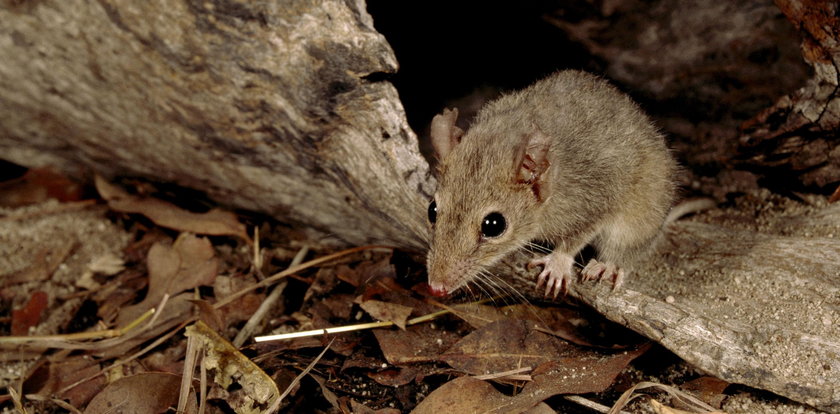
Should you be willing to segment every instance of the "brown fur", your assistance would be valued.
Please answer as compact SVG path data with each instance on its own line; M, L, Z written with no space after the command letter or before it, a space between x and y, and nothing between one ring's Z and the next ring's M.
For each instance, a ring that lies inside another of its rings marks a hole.
M600 260L629 268L658 233L673 200L676 165L661 135L632 100L598 77L580 71L562 71L542 80L523 90L505 95L487 104L457 144L440 154L439 187L435 197L438 211L428 262L430 284L434 289L451 292L469 282L501 258L535 240L548 240L563 252L574 255L589 242L597 248ZM497 238L482 238L480 222L490 212L500 212L507 220L507 230ZM521 179L527 165L538 167L531 181ZM433 140L452 140L439 133ZM539 159L529 163L528 157Z

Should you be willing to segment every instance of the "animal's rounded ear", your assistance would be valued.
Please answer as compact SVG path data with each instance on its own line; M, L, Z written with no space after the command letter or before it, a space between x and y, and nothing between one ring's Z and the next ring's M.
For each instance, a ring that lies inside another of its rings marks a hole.
M548 153L550 149L550 138L539 130L524 136L516 154L515 163L515 182L529 185L538 200L543 200L548 197L547 191L548 189L543 180L546 172L550 166L548 158Z
M458 112L457 108L451 109L446 108L442 113L435 116L431 123L430 134L433 147L439 160L443 160L460 141L464 131L455 125L458 116Z

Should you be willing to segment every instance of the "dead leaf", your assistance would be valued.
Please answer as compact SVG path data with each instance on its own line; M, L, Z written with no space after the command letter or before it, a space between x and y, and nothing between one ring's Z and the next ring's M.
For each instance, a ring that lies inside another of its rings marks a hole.
M14 207L41 203L49 199L55 199L61 202L79 201L82 197L82 186L75 182L49 168L31 168L21 177L0 183L0 205Z
M229 326L238 322L248 320L257 310L264 300L266 295L262 293L251 292L244 295L219 309L217 314L221 316L222 320L222 326ZM218 276L213 284L214 293L217 300L222 300L239 291L251 286L254 283L241 277Z
M608 349L624 349L636 346L645 340L644 338L626 328L604 318L593 316L591 310L579 307L557 306L542 306L538 307L528 304L517 304L501 308L502 313L509 318L533 321L538 324L538 329L577 345L588 347L594 347Z
M205 213L194 213L183 209L172 204L155 198L132 195L121 188L106 181L101 176L95 176L95 186L104 200L108 201L109 207L116 211L141 214L147 217L160 226L186 232L205 235L228 236L237 237L247 242L252 243L245 227L233 213L219 209L213 209Z
M309 375L312 378L318 383L321 389L323 395L327 401L331 404L333 408L337 409L339 407L338 396L334 393L327 387L325 379L321 377L310 372Z
M429 324L408 326L407 330L378 329L374 331L375 336L386 359L391 365L398 365L423 362L430 362L439 360L441 353L457 341L459 337L456 333L441 329L437 329Z
M498 321L507 318L500 308L493 306L480 304L472 303L458 304L451 306L454 315L460 318L476 329L480 328L490 323Z
M531 408L522 413L524 414L556 414L556 412L547 404L543 402L538 404Z
M711 376L703 376L687 382L680 386L681 389L690 392L711 406L720 408L726 396L723 392L731 383Z
M406 330L406 322L412 311L412 308L397 304L375 300L369 300L361 302L360 307L378 321L391 322L398 326L402 330Z
M408 367L404 367L400 368L396 368L383 370L382 371L369 373L368 377L380 384L391 387L397 387L406 385L414 381L417 375L417 371Z
M107 276L111 276L117 274L125 269L125 262L119 257L113 253L106 253L91 260L83 274L75 282L76 286L90 290L95 290L99 288L100 284L94 280L94 275L99 274Z
M130 322L147 310L158 305L162 298L167 294L174 296L181 292L200 286L207 286L212 285L217 275L218 262L213 247L206 238L200 238L188 233L182 233L171 247L163 243L156 243L149 251L147 262L149 277L149 289L146 296L142 302L125 308L121 311L117 321L120 325Z
M384 408L376 410L370 408L361 403L360 403L355 400L351 400L350 403L353 414L400 414L399 410L392 408Z
M226 399L229 403L237 405L230 406L237 412L259 412L260 408L264 409L281 395L274 381L254 363L241 353L229 342L210 329L207 325L199 320L196 324L186 327L186 336L192 339L199 340L205 353L203 364L213 375L214 381L224 389L229 389L235 383L242 388L237 388L238 399Z
M582 354L579 350L571 344L535 330L532 322L510 319L506 319L488 324L464 337L440 358L454 368L475 375L481 375L507 371L524 367L535 367L546 362L562 358Z
M145 414L156 414L164 412L177 405L181 380L181 376L171 374L148 372L121 378L110 384L90 401L85 412L87 414L105 414L122 413ZM194 391L190 396L190 401L187 406L186 413L192 413L198 412Z
M529 404L525 399L518 399L502 394L487 382L470 377L460 377L445 384L435 390L416 406L412 414L467 413L512 413L523 412L534 406L537 402Z
M371 285L377 283L381 280L386 279L394 280L396 276L396 272L395 268L391 263L391 258L392 254L390 252L385 254L377 261L369 260L361 263L354 268L344 265L336 267L336 275L338 279L350 284L355 287L359 287L365 285ZM390 287L396 288L402 290L402 287L396 284L389 284Z
M11 334L15 336L21 336L28 335L30 328L37 326L40 321L41 315L46 308L48 303L48 297L46 293L42 291L34 291L28 302L23 308L12 311Z
M31 371L24 381L23 390L25 394L35 394L56 397L67 401L75 407L82 407L106 386L105 376L97 376L57 395L58 391L70 385L99 373L101 369L98 362L85 355L68 356L59 354L61 358L53 361L46 361Z
M554 395L563 394L581 394L605 391L614 383L615 379L626 367L633 360L645 352L651 346L647 344L633 350L616 352L608 354L594 351L570 357L556 359L539 366L531 373L532 381L525 385L521 394L531 393L535 395L543 395L544 399Z

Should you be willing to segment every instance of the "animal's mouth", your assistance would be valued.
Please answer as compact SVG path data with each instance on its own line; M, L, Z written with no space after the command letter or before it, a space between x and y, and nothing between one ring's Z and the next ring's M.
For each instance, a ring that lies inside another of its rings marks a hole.
M441 286L436 286L432 284L429 284L428 288L429 292L432 296L439 297L445 297L449 295L449 293L445 287Z
M431 295L438 297L445 297L450 295L460 289L465 284L463 278L459 277L451 277L435 278L430 276L428 286L428 290Z

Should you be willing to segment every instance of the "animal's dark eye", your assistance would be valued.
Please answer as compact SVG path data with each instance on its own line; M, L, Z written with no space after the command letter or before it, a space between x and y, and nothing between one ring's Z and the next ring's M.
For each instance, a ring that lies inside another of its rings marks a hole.
M428 216L429 222L433 224L436 222L437 212L437 206L435 201L432 201L428 207Z
M506 230L506 221L503 215L497 212L488 214L482 221L481 227L482 237L492 238L500 235Z

